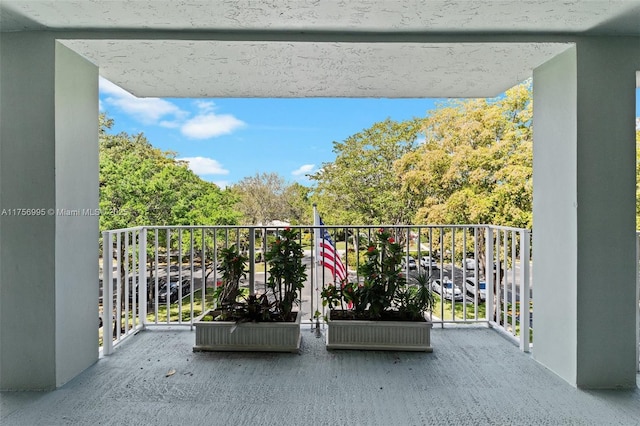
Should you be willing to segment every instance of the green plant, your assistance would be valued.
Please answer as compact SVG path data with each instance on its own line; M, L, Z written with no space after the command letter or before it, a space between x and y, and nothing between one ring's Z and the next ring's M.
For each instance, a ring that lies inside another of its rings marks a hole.
M275 301L275 311L286 321L293 321L293 306L300 303L299 295L307 277L306 272L306 265L302 264L303 251L299 239L299 232L288 227L287 226L269 246L265 254L265 259L269 267L269 277L267 281L267 287L271 292Z
M411 283L407 282L402 265L402 260L405 255L403 248L395 240L392 233L382 228L375 234L375 242L370 242L366 249L364 261L359 266L358 273L363 282L355 283L346 281L337 285L327 285L321 293L323 304L331 309L342 308L352 312L348 317L362 319L382 319L389 318L407 320L417 320L424 318L424 314L432 309L434 301L429 284L429 276L421 274L412 279Z
M404 316L416 320L423 318L426 313L432 310L434 303L434 297L430 287L430 276L425 273L420 273L411 279L411 285L406 287L398 288L396 296L396 303L398 311Z
M218 256L219 264L217 269L220 274L220 280L217 286L215 296L218 307L223 310L228 310L232 305L236 303L238 296L240 296L240 280L245 278L245 269L248 258L240 253L236 245L229 246L231 247L221 249Z

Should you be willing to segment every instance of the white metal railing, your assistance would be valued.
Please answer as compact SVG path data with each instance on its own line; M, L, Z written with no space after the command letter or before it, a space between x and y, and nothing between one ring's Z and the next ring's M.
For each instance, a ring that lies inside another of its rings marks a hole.
M176 326L190 326L203 312L213 307L213 292L218 281L217 254L219 249L235 244L249 256L250 262L245 285L249 292L264 292L268 272L262 258L268 243L283 228L260 226L145 226L103 232L103 246L101 296L103 354L109 354L122 341L142 328L165 325ZM531 343L531 320L530 231L522 229L487 225L430 225L426 226L383 226L394 231L396 241L405 247L405 272L408 278L420 272L430 273L430 280L451 281L454 288L458 288L462 296L443 297L437 293L431 321L443 327L450 324L485 324L503 332L519 343L522 351L529 351ZM319 296L324 286L335 281L333 276L314 261L313 226L291 226L300 230L300 241L305 249L308 279L302 294L303 320L312 327L321 325L320 319L326 313ZM357 272L367 246L380 226L323 226L331 235L353 282L360 279Z

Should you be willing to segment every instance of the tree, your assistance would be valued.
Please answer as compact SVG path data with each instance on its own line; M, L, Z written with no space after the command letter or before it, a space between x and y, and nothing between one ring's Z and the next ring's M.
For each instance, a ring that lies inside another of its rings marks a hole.
M309 224L313 223L313 211L310 196L311 188L305 186L298 183L294 183L286 187L284 197L288 212L287 217L290 223L294 225L303 224Z
M223 191L214 184L201 179L190 170L187 163L175 159L175 154L154 148L142 133L134 136L123 133L113 135L106 132L113 127L113 120L100 114L99 141L100 167L99 178L100 229L105 230L125 228L144 225L208 225L237 224L240 214L233 209L237 198L229 191ZM153 241L156 235L150 234L147 239L150 248L155 244L166 247L167 233L160 233L157 241ZM194 233L194 245L200 251L202 246L202 236L198 233ZM126 279L124 273L125 262L120 262L122 289L123 294ZM125 259L127 255L135 256L134 252L126 253L124 243L120 251L120 258ZM201 266L211 268L206 265L207 260L201 257ZM153 262L154 258L149 255L152 250L148 250L148 262ZM151 293L148 301L154 300ZM149 267L150 273L154 269Z
M454 224L477 223L492 223L529 228L532 224L532 113L531 90L529 83L524 83L507 91L504 97L490 101L482 99L453 102L450 106L436 109L424 120L423 127L427 137L425 143L415 150L408 153L394 166L402 182L402 189L420 202L421 206L415 213L414 220L418 223L443 223Z
M416 198L402 191L402 180L393 166L396 161L414 150L421 126L421 120L417 119L399 122L388 119L347 138L344 142L334 142L332 147L337 156L334 162L324 163L322 169L310 177L318 183L314 197L327 222L345 224L403 224L410 223L418 206L415 202Z
M144 225L203 225L234 224L238 222L239 212L234 210L235 196L229 191L223 191L213 183L204 181L189 169L186 162L175 160L175 153L162 151L153 147L143 134L131 136L123 132L115 135L108 134L107 130L112 127L114 121L101 114L99 136L100 166L100 230L116 229Z
M245 224L256 224L260 223L264 224L276 220L284 220L288 219L289 211L286 199L287 186L285 180L278 173L256 173L256 175L244 178L237 184L233 186L233 190L238 194L239 198L238 209L243 213L243 220Z

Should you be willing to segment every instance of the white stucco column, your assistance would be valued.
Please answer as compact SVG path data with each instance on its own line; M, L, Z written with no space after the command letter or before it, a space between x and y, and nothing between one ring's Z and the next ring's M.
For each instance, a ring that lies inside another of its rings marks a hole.
M0 121L0 319L0 389L50 389L62 385L96 361L98 354L97 340L98 324L97 298L98 290L98 218L89 211L98 207L98 71L95 66L57 42L51 34L42 33L3 33L0 43ZM78 215L62 213L62 209L79 211Z
M635 73L640 67L640 47L636 39L612 38L591 38L578 41L574 47L536 69L534 73L534 147L533 266L534 288L534 358L569 382L579 387L596 388L636 387L636 359L635 173Z

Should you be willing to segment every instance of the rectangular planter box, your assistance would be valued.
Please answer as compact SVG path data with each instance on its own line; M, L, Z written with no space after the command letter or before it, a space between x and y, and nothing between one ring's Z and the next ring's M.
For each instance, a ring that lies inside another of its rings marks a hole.
M430 333L432 326L432 322L382 321L350 320L332 320L328 318L327 322L326 345L327 349L385 350L404 351L414 351L433 352L430 342Z
M196 333L194 351L251 351L274 352L299 352L301 337L300 329L301 315L297 313L295 322L271 322L253 323L249 322L238 324L234 322L220 321L201 321L202 316L194 322ZM206 312L203 316L210 313Z

